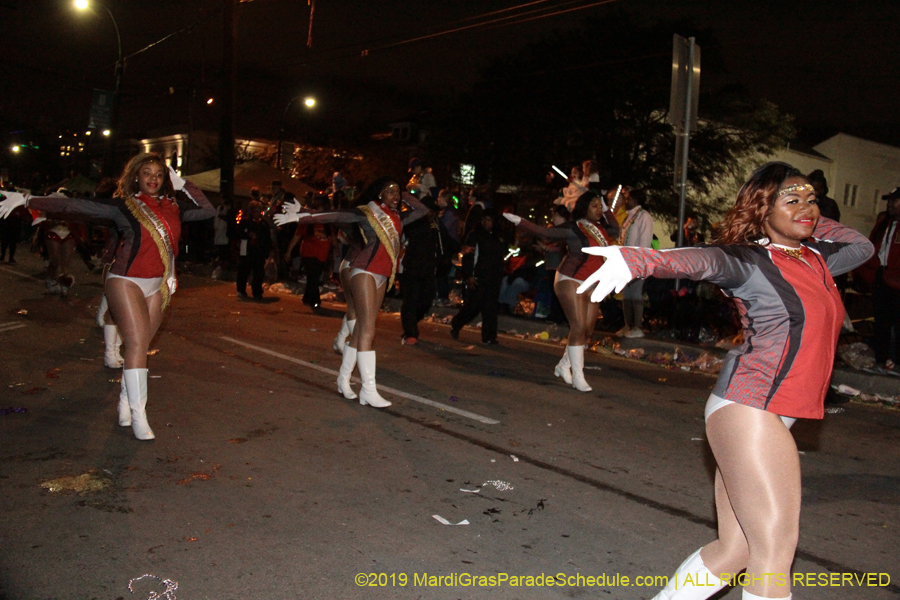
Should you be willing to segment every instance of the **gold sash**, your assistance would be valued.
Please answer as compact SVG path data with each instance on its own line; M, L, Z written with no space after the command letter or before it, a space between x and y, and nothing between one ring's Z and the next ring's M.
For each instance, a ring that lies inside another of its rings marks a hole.
M357 207L363 212L382 245L386 250L391 261L391 275L386 289L392 289L397 267L397 258L400 248L400 236L390 216L384 212L378 204L372 201L368 205Z
M577 224L600 246L608 246L609 244L606 238L596 226L585 219L581 219Z
M158 248L164 268L163 280L160 286L160 291L162 299L162 310L166 308L170 300L170 296L175 292L176 287L174 254L168 229L159 217L145 204L132 197L125 200L127 208L138 221L149 233Z

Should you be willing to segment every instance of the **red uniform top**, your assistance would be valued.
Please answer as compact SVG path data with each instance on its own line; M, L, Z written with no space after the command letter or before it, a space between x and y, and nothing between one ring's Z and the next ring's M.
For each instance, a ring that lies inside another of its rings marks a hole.
M582 281L604 264L605 258L600 256L583 253L587 258L575 272L571 277L576 280ZM579 222L578 227L583 235L579 236L583 243L586 239L588 247L595 247L603 245L609 246L614 244L606 232L602 227L598 226L596 228L600 233L606 243L604 244L599 243Z
M327 225L319 223L311 225L298 224L298 228L297 232L301 237L300 251L299 252L300 256L306 258L314 258L321 262L326 262L330 254L332 246L331 236Z
M151 278L162 277L164 273L164 267L158 248L146 228L141 226L140 238L145 241L140 245L136 256L129 266L125 276L139 278ZM158 200L141 193L134 197L144 204L162 221L168 232L172 246L173 254L177 256L181 230L180 210L174 198L163 198Z
M800 337L795 351L791 352L786 347L777 370L786 374L765 409L780 415L813 418L821 418L822 405L820 399L825 397L830 381L834 354L844 315L844 308L840 294L827 268L814 251L804 246L802 256L808 265L775 249L770 250L771 258L786 282L791 285L800 302L799 310L789 313L792 319L801 318L817 330L814 336L810 330ZM784 363L789 357L792 361L789 369L783 369Z
M726 245L657 251L645 248L621 247L622 256L634 277L684 278L709 281L721 287L725 294L733 298L740 314L744 332L744 344L728 352L713 391L713 395L744 405L795 418L823 418L823 400L829 384L837 338L843 318L843 306L832 276L842 274L865 262L873 253L873 245L855 230L823 217L819 221L813 236L803 242L801 258L794 258L776 247L756 245Z
M367 242L365 246L356 256L351 263L351 268L359 268L374 274L390 278L397 265L392 265L390 257L371 225L366 221L360 225ZM390 218L399 237L402 231L402 225L399 213L383 204L378 205ZM396 260L400 258L398 253Z

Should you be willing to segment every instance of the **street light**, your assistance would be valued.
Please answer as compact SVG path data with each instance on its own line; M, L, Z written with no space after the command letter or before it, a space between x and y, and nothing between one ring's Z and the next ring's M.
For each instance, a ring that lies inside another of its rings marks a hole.
M281 119L279 133L277 148L277 167L280 171L282 167L282 146L285 130L285 121L287 113L292 104L298 99L303 98L304 104L309 110L316 106L316 100L314 97L301 95L297 95L290 99L286 105Z
M110 137L109 142L109 148L107 154L107 166L111 168L112 156L114 149L118 130L117 123L120 99L121 80L124 69L124 64L121 40L120 34L117 22L114 16L107 6L99 2L86 0L75 0L74 5L79 10L88 10L92 4L101 7L106 11L113 23L117 40L118 58L115 68L115 86L112 112L110 120L110 126L111 134L104 131L104 135Z

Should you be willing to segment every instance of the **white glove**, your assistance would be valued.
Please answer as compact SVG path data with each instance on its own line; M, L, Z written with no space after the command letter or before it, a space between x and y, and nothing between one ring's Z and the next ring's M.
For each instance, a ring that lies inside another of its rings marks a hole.
M512 213L503 213L502 216L515 225L518 226L521 221L522 221L522 217L519 216Z
M178 175L172 167L173 166L168 166L169 177L175 191L179 191L184 190L185 180Z
M613 289L618 294L634 277L624 260L619 246L609 246L603 247L598 246L594 247L581 248L584 253L602 256L606 258L605 263L587 278L576 290L580 295L597 284L591 296L592 302L601 302Z
M25 206L27 198L23 194L15 192L1 192L6 198L0 202L0 218L6 218L14 210L20 206Z
M283 213L277 214L272 217L276 226L281 226L289 223L296 222L301 218L309 215L311 213L301 213L302 207L298 201L295 200L289 203L285 202L282 206Z

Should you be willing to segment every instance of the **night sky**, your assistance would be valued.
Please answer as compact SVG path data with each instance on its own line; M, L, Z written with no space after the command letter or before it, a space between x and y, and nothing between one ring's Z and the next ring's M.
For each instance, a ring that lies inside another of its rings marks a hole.
M275 138L285 103L295 94L312 93L320 100L314 115L290 114L289 120L307 118L338 128L412 117L420 107L441 102L466 89L476 80L478 68L494 57L513 51L553 30L569 30L586 17L601 18L613 11L627 11L640 21L687 20L716 34L726 73L702 79L702 87L738 83L795 116L807 135L834 130L888 138L900 131L896 84L900 78L900 1L870 0L863 2L699 0L670 1L616 0L600 4L595 0L550 0L492 15L496 18L532 11L531 17L593 4L590 8L524 22L503 21L407 44L411 39L479 23L485 14L523 5L515 0L458 0L453 2L316 0L312 50L306 48L309 19L308 0L256 0L238 5L238 134ZM112 89L116 46L112 22L102 8L93 14L75 11L70 0L0 0L0 72L0 125L8 132L16 128L79 129L85 127L92 87ZM123 84L122 129L139 134L193 121L194 126L214 127L218 117L215 104L206 106L205 98L217 96L221 79L221 2L212 0L159 0L149 3L120 0L106 0L120 27L124 54L129 55L175 31L197 25L128 60ZM571 65L560 65L561 89L572 75ZM668 63L670 57L644 58Z

